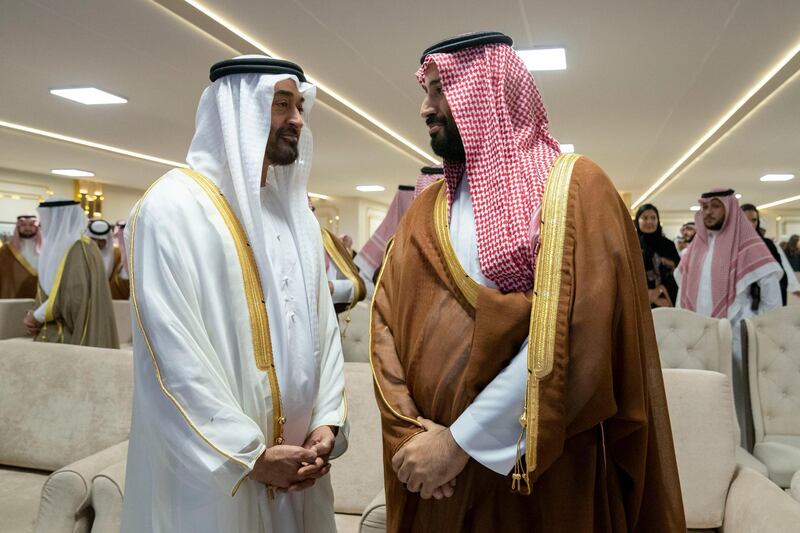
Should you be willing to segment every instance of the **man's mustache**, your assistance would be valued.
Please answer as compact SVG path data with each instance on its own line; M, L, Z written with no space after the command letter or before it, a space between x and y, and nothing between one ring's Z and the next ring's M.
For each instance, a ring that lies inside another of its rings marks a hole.
M432 124L436 124L444 126L448 125L447 124L447 120L445 117L435 116L431 115L433 116L428 116L426 119L426 125L431 126Z

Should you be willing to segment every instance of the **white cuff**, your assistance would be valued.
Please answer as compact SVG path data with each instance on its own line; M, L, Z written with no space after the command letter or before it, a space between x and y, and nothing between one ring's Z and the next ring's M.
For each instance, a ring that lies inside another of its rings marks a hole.
M33 315L36 320L40 323L44 323L46 318L46 309L48 300L44 300L46 301L40 305L37 309L33 311Z
M517 443L504 443L495 438L487 429L481 426L471 414L468 409L451 425L449 429L456 443L471 457L486 467L501 475L506 475L511 472L517 459ZM520 445L520 455L525 454L525 440L524 433ZM519 432L523 432L522 426Z
M352 303L354 292L353 283L349 280L346 279L342 280L332 280L331 283L333 284L334 290L332 297L334 304L341 304L343 303L348 304Z

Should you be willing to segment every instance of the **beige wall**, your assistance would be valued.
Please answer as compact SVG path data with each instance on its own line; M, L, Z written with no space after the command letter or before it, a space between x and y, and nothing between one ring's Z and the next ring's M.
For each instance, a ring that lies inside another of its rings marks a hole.
M0 201L0 222L13 222L19 214L28 213L35 214L39 200L22 198L17 200L8 197L8 193L18 192L24 194L30 194L46 196L48 189L56 195L72 198L74 193L74 187L72 179L0 168L0 194L4 194ZM104 198L103 217L113 223L120 219L127 219L129 212L144 191L112 185L103 185Z
M316 214L321 226L331 230L338 235L347 234L354 239L354 248L357 252L371 236L370 225L370 217L375 221L382 220L388 209L388 205L354 197L337 197L327 201L321 200L314 200L314 204L317 209Z

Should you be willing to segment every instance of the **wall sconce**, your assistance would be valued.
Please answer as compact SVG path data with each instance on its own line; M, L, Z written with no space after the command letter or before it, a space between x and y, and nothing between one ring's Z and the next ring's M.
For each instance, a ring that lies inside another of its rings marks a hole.
M102 184L81 180L74 180L75 194L75 199L80 202L80 205L86 215L90 219L97 218L101 218L102 214L104 198Z

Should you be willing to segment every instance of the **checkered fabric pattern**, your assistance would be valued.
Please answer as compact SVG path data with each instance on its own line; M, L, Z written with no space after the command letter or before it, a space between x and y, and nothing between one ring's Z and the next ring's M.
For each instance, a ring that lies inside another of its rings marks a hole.
M443 162L450 203L459 180L466 172L475 216L480 266L483 273L504 292L526 291L533 287L536 250L532 244L531 221L533 214L541 204L550 167L560 153L559 145L547 130L547 116L539 91L520 57L507 45L493 44L462 49L454 53L429 54L415 75L424 86L424 74L432 61L439 69L442 88L463 141L466 155L466 163Z

